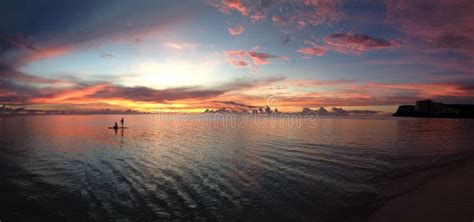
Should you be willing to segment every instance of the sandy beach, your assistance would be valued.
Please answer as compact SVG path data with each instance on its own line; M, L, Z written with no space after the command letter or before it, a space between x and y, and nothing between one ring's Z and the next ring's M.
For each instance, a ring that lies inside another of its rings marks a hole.
M401 195L384 204L380 209L370 216L369 221L418 221L428 221L433 222L440 221L474 221L474 158L453 164L443 169L443 173L424 183L416 189L412 191Z

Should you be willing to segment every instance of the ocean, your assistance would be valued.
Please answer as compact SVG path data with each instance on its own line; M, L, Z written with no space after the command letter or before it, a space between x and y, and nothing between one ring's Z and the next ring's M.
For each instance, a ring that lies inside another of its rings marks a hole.
M394 197L414 189L421 183L436 175L440 167L474 156L474 120L379 117L375 118L224 115L177 115L57 115L0 117L0 220L14 219L37 220L56 219L74 221L94 220L107 221L151 221L175 219L179 220L258 221L266 220L287 221L363 221L375 210ZM128 129L119 130L107 129L115 122L119 122L122 116Z

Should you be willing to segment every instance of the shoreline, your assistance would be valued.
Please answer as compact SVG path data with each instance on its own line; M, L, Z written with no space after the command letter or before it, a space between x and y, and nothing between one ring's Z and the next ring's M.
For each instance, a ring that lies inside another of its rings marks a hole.
M369 216L368 221L385 221L389 222L394 221L428 221L432 222L441 221L474 221L474 158L469 158L445 167L439 175L437 175L421 184L415 189L395 197L382 205L379 209L376 210Z

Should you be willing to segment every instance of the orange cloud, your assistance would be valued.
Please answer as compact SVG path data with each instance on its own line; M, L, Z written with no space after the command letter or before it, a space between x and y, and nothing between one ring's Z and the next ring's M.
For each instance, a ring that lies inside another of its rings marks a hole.
M49 104L60 103L68 103L80 100L87 96L92 95L108 86L107 84L101 84L99 85L95 85L79 89L74 89L61 91L49 96L45 97L34 98L30 101L33 103L45 103Z

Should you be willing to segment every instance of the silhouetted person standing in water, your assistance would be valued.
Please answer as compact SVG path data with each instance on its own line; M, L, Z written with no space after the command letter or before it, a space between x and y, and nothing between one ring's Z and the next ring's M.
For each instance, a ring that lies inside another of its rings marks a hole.
M118 129L118 125L116 121L113 128L115 129Z
M124 127L124 119L122 118L120 122L121 122L122 127Z

